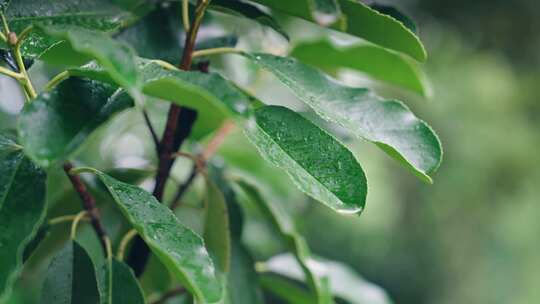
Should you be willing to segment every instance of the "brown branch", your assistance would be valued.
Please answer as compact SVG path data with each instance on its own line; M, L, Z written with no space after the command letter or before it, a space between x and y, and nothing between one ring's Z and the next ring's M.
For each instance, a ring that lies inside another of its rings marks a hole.
M167 292L163 294L160 298L150 304L162 304L166 302L168 300L174 297L182 294L186 292L185 288L181 287L174 289Z
M166 125L159 148L159 152L158 171L156 175L156 181L153 193L156 198L161 201L164 193L165 185L170 173L174 159L170 159L170 155L174 152L174 148L178 149L185 138L181 138L178 144L179 137L175 137L179 123L180 113L187 110L174 104L170 106ZM186 36L185 45L180 65L180 69L185 70L190 70L192 63L192 55L194 50L197 34L203 19L204 13L210 1L206 0L199 0L196 9L195 18ZM193 115L185 115L189 117ZM192 129L189 126L189 131Z
M107 246L105 240L107 237L106 233L101 223L99 211L96 205L95 200L88 190L83 182L78 175L71 173L73 166L70 162L66 162L63 167L64 170L82 201L83 208L87 211L88 216L90 217L91 223L102 245L104 252Z
M195 111L172 104L169 109L167 120L162 139L158 147L158 167L153 194L160 202L162 200L166 184L169 177L174 160L170 156L179 149L183 142L189 135L197 116ZM195 17L187 33L180 65L180 69L185 70L190 70L192 63L192 56L194 49L198 31L202 22L204 13L211 0L198 0L195 12ZM149 256L149 248L141 238L137 237L128 258L128 263L133 269L136 276L140 276L143 272Z

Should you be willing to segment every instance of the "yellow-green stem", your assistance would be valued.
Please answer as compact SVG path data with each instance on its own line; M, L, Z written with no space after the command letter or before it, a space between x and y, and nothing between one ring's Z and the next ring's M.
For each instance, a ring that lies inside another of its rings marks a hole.
M77 228L80 221L87 215L87 211L85 210L80 212L75 216L75 217L72 223L71 228L70 238L75 240Z
M57 85L61 82L66 79L70 76L68 71L63 71L52 78L46 85L44 89L45 91L49 91L51 90Z
M127 232L121 240L119 246L117 254L117 259L121 261L124 259L125 252L130 241L137 235L137 231L135 229L131 229L131 230Z
M0 67L0 74L3 74L13 78L20 82L20 81L24 80L24 76L22 74L15 72L12 71L8 69L1 66Z
M182 17L184 29L187 33L188 32L190 27L189 12L189 0L183 0L182 5Z
M197 57L213 55L219 54L232 53L241 53L242 51L235 48L225 47L220 47L218 48L214 48L195 51L194 51L192 56L193 58Z

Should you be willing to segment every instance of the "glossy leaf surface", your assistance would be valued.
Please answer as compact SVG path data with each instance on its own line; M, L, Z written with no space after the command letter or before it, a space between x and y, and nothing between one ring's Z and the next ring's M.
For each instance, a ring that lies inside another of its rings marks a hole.
M139 67L143 76L143 92L147 95L163 99L182 106L197 110L199 117L195 123L191 136L195 138L200 138L221 126L226 118L241 119L250 117L250 103L252 98L222 76L214 73L209 74L191 71L184 71L165 68L154 62L144 59L139 59ZM112 81L106 73L94 64L90 64L83 67L69 70L72 75L88 77L108 82Z
M98 272L98 288L100 292L100 304L144 304L145 300L143 292L135 276L129 266L120 261L113 259L111 263L107 262L102 266Z
M82 27L94 30L105 31L113 31L122 26L133 17L130 13L126 12L111 4L111 1L105 0L60 0L54 1L54 5L51 5L51 1L45 0L17 0L10 3L6 11L6 17L9 23L10 30L19 33L30 25L69 25ZM22 45L21 49L23 56L27 56L38 57L46 51L50 51L56 47L60 39L46 35L40 30L34 30L28 37Z
M40 28L48 35L58 39L67 41L73 50L81 54L96 60L99 64L118 85L123 87L136 98L138 97L138 90L140 86L141 77L136 64L136 55L132 48L126 44L116 41L104 33L97 31L71 26L55 26L47 25Z
M53 259L48 269L42 291L41 304L95 304L99 302L99 295L95 268L89 255L83 247L74 241L69 241L66 245Z
M326 71L334 71L340 68L345 68L355 70L363 73L370 77L407 89L426 97L430 95L430 89L425 77L420 68L413 62L409 59L396 53L371 44L358 44L345 47L337 47L327 40L302 43L294 48L290 55L305 63L322 69Z
M276 166L286 171L299 189L333 209L340 212L352 213L359 212L364 208L367 191L367 183L363 170L351 152L336 139L302 116L286 108L277 106L265 106L255 112L256 121L255 126L247 126L246 133L250 140L267 160Z
M261 25L266 26L272 29L281 35L288 40L289 38L288 34L284 30L274 19L273 17L266 13L262 11L257 7L251 4L245 2L241 2L236 0L215 0L211 2L210 10L212 9L229 14L236 16L244 17L253 20Z
M105 185L117 204L120 210L162 263L167 266L190 292L203 302L212 303L219 301L222 295L221 283L214 265L200 236L182 224L174 214L164 205L160 203L149 193L138 187L118 181L94 169L86 169L96 174Z
M345 32L390 49L404 53L420 61L424 61L427 56L424 47L417 36L401 22L388 15L383 14L358 1L350 0L339 0L338 2L342 14L337 22L333 23L331 27L337 30ZM310 4L314 0L301 0L288 2L285 6L281 0L253 0L256 2L291 15L305 19L309 21L315 21Z
M300 99L326 120L338 124L351 132L357 137L365 139L374 143L390 156L396 159L409 168L423 180L432 183L430 174L437 170L442 158L442 147L436 134L425 122L419 119L400 101L382 99L367 89L348 87L341 84L315 69L301 63L294 59L264 54L245 54L251 60L272 73Z
M0 302L9 296L13 284L21 270L24 250L33 239L42 223L46 213L45 192L45 173L37 167L23 154L22 147L17 144L12 134L3 131L0 135Z
M71 78L62 82L50 92L40 94L34 102L26 104L19 118L19 137L25 148L25 152L34 160L42 166L47 166L54 162L65 159L79 147L92 132L113 115L131 106L132 102L125 96L117 98L110 98L116 90L114 86L91 80L79 78Z

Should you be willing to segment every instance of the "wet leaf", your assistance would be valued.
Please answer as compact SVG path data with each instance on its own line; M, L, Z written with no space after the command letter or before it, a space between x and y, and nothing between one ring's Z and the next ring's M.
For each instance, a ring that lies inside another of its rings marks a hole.
M3 131L0 135L0 302L10 295L13 283L22 269L24 250L34 238L42 223L46 214L45 191L45 173L37 167L23 154L22 147L16 143L14 135Z
M76 304L96 304L99 300L99 295L95 269L92 261L89 255L83 247L74 241L69 241L66 245L53 259L48 269L42 291L41 304L67 304L71 303Z
M132 102L126 97L111 98L117 88L114 86L87 79L77 78L71 78L62 82L50 92L40 94L34 102L26 104L20 116L18 125L19 137L27 155L42 166L48 166L53 163L67 158L81 145L92 132L113 115L131 106Z
M6 18L8 19L10 30L19 33L30 25L67 25L83 27L89 29L103 31L113 31L122 26L135 16L115 6L109 0L61 0L55 1L53 6L49 0L17 0L10 3L6 11ZM56 37L52 37L44 34L43 31L34 29L22 45L21 49L23 56L39 57L45 52L54 52L60 40Z
M419 67L411 60L403 56L375 45L363 43L344 47L337 47L327 40L320 40L311 42L301 43L294 48L290 55L305 63L322 69L326 71L335 71L340 68L345 68L355 70L363 73L375 79L410 90L423 96L429 97L431 94L431 90L425 76Z
M337 0L340 7L341 14L337 21L329 25L332 28L361 38L389 49L404 53L420 61L424 61L427 57L425 49L418 37L401 22L386 14L382 14L359 1L349 0ZM256 2L287 14L308 20L316 22L311 5L312 1L319 2L323 1L309 0L304 0L290 1L285 6L281 0L253 0ZM324 1L329 3L319 5L319 7L328 9L334 7L329 1ZM333 15L337 14L334 8Z
M325 120L336 123L348 130L358 137L373 142L389 155L399 161L425 181L431 184L432 180L429 175L436 171L442 159L442 147L436 134L425 122L419 119L400 101L380 98L367 89L348 87L341 84L315 69L301 63L294 59L264 54L244 54L250 59L257 64L272 73L302 101L310 107Z
M117 204L120 210L154 253L167 268L171 270L179 281L193 294L201 301L211 303L219 301L222 296L222 286L216 270L200 236L182 224L169 208L159 202L149 193L138 187L118 181L94 169L87 169L79 170L95 173L105 185Z
M286 211L278 204L272 201L265 200L254 186L244 181L239 181L238 185L248 199L254 203L266 217L268 221L272 223L276 231L278 231L283 239L287 244L290 251L294 253L296 260L300 266L305 277L316 299L316 303L323 304L330 304L334 303L325 269L318 264L312 257L309 249L305 240L297 231L292 220Z
M147 95L163 99L182 106L197 110L199 116L194 126L191 136L195 138L200 138L220 127L226 118L241 119L247 118L251 115L250 106L252 98L232 83L219 74L167 69L149 60L141 59L139 63L139 67L143 76L143 92ZM112 81L104 71L95 65L91 64L80 68L69 70L72 75L88 77L110 82Z
M116 41L103 32L72 26L54 26L49 25L40 27L46 34L57 39L67 41L72 49L76 52L96 60L103 69L117 85L121 86L137 100L140 94L139 91L142 79L136 64L136 55L132 48L126 44Z
M262 25L270 28L288 40L289 36L281 26L275 21L273 17L266 13L262 11L257 7L251 4L245 2L241 2L236 0L215 0L211 2L210 8L221 12L236 16L243 17L254 20L256 22Z
M336 139L302 116L286 108L277 106L265 106L255 112L256 121L255 126L247 126L246 135L259 151L269 162L286 171L298 188L307 194L331 208L339 212L350 213L360 212L364 207L367 193L367 182L363 170L351 152Z

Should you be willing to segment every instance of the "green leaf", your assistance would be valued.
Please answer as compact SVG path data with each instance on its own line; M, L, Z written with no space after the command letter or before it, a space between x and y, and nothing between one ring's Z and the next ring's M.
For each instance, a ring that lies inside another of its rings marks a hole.
M96 60L99 64L117 84L125 89L137 100L139 99L139 89L141 82L141 78L136 63L136 55L132 48L126 44L116 41L103 32L96 31L73 26L53 26L47 25L40 28L48 35L58 39L67 41L73 50L83 55L88 56Z
M391 304L392 302L384 290L377 286L367 281L346 265L338 262L318 258L317 262L319 266L325 268L328 275L332 293L337 297L351 304ZM303 272L293 255L288 254L282 254L271 258L260 267L265 271L280 275L295 280L304 281Z
M240 206L238 203L234 190L226 178L225 173L225 168L216 163L208 163L208 174L212 184L223 194L227 208L230 227L230 264L230 269L227 275L227 297L225 303L236 304L263 304L262 295L255 270L255 262L243 245L241 240L244 217Z
M6 16L9 22L10 30L19 33L30 25L36 25L40 24L49 26L56 25L71 25L83 27L89 29L103 31L113 31L124 25L133 18L133 15L113 5L107 0L56 0L52 6L50 0L17 0L10 3L6 11ZM21 50L23 56L39 57L45 52L51 52L57 45L59 41L56 37L51 37L45 34L40 30L34 30L27 38L22 45Z
M158 5L154 10L139 20L138 22L122 31L117 35L116 39L130 44L137 52L141 57L164 60L175 63L180 62L181 56L181 49L185 43L183 38L185 34L183 29L180 10L176 8L164 7Z
M286 241L289 248L294 254L311 289L314 293L319 304L330 304L334 303L330 290L328 278L324 270L320 268L316 262L312 257L306 242L302 236L297 232L293 222L285 210L279 205L271 201L265 200L254 186L244 181L238 181L238 185L248 199L252 201L273 225L280 234L282 238Z
M117 87L95 81L81 78L71 78L62 82L53 91L40 94L34 102L26 104L20 116L18 125L19 137L25 148L25 152L35 161L43 166L48 166L52 163L67 158L80 146L91 133L110 117L132 105L130 98L111 98Z
M249 118L251 114L250 105L252 98L222 76L215 73L205 73L175 70L168 70L161 67L156 64L151 63L146 65L143 70L144 80L144 85L143 92L150 96L156 97L196 110L199 116L192 132L192 137L199 138L220 127L226 118L239 119Z
M327 40L321 40L319 41L301 43L294 48L290 55L305 63L322 69L326 71L334 71L339 68L345 68L359 71L375 79L408 89L428 98L431 94L431 90L425 76L419 67L412 61L396 53L374 45L362 43L345 47L337 47Z
M233 240L231 248L231 269L227 277L227 287L229 304L263 304L262 295L254 266L255 262L241 243L239 239L236 240Z
M316 303L316 299L307 289L293 281L284 277L271 274L263 274L259 279L263 288L268 291L289 303L300 304L309 304Z
M270 28L281 35L286 39L289 40L289 36L279 24L272 17L255 6L251 4L234 0L213 0L209 8L215 10L235 16L244 17L248 19L251 19L262 25Z
M182 106L196 110L199 116L190 135L195 138L200 138L220 127L227 118L240 119L248 118L251 114L250 105L252 98L219 74L211 73L207 74L198 72L167 69L150 60L140 59L139 64L143 78L143 89L144 94L166 100ZM71 75L88 77L105 81L111 81L107 74L93 63L83 67L69 70Z
M352 153L336 139L300 115L286 108L277 106L265 106L255 111L256 121L255 126L247 125L246 134L259 151L269 162L286 171L299 189L338 212L351 213L359 212L364 208L367 191L367 184L364 172Z
M118 181L94 169L87 168L79 170L94 173L104 183L120 210L154 253L167 268L171 270L179 281L193 294L200 300L206 303L211 303L219 301L222 295L222 286L216 270L200 236L182 224L172 212L164 205L159 202L149 193L138 187Z
M129 266L117 260L113 259L113 260L104 264L98 272L98 288L100 291L100 304L144 304L145 300L143 292L135 276Z
M66 304L70 303L77 304L96 304L99 300L99 295L95 270L93 263L89 255L83 247L74 241L69 241L66 245L53 259L48 269L42 291L41 304Z
M377 3L369 5L371 8L381 13L382 14L388 15L401 22L409 29L414 33L417 34L417 28L415 23L411 18L400 11L396 8L392 6L381 4L375 4Z
M243 54L260 66L271 72L301 100L314 110L320 116L328 121L336 123L348 130L358 137L373 142L389 155L399 161L411 170L424 181L431 183L430 174L436 171L442 159L442 150L440 142L434 131L423 121L419 119L400 101L383 99L364 88L353 88L342 85L315 69L301 63L294 59L264 54Z
M0 304L9 296L14 282L21 270L23 262L23 251L33 239L42 223L46 214L45 191L45 173L37 167L23 154L22 147L16 143L12 134L3 132L0 136Z
M205 199L206 215L203 236L208 249L211 255L215 257L216 264L222 273L226 273L230 270L231 242L229 224L229 216L227 206L223 195L218 187L212 182L209 179L206 184L206 192Z
M360 2L353 0L340 0L338 1L342 14L338 21L331 25L331 28L348 33L387 48L404 53L420 61L424 61L427 57L424 47L418 37L401 22L388 15L382 14L366 5ZM304 0L290 1L285 6L281 0L255 0L253 1L282 12L311 21L316 21L312 13L310 2L314 0Z

